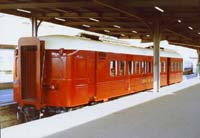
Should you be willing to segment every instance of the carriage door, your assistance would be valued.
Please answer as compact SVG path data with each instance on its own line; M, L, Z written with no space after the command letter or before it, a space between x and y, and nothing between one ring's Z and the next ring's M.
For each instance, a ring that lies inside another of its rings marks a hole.
M171 62L170 58L167 58L167 83L169 86L170 82L170 72Z
M134 88L131 88L132 77L134 73L134 62L132 58L133 57L128 55L127 58L128 63L127 64L127 73L128 71L127 84L126 82L127 86L127 90L130 91L134 91L132 89Z
M94 96L95 90L95 83L94 85L95 79L95 54L94 52L80 51L75 55L74 60L74 67L73 72L74 90L72 94L72 101L73 105L79 105L88 103Z
M34 38L21 38L19 42L19 61L18 65L19 69L19 91L21 95L21 103L24 105L32 105L38 108L40 107L41 97L41 86L40 82L41 76L41 51L40 42L38 39Z

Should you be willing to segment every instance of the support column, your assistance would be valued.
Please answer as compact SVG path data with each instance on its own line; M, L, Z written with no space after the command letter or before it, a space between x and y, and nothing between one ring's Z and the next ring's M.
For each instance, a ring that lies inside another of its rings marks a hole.
M37 37L38 33L37 35L38 30L37 25L37 19L33 17L32 20L32 37Z
M197 49L198 58L197 65L197 77L200 78L200 49Z
M153 61L154 61L153 64L154 75L153 86L154 92L159 92L160 90L160 47L161 31L160 24L159 20L157 20L154 22L153 31L153 41L154 45L153 56L154 54Z
M31 17L32 25L32 37L37 37L38 35L38 30L40 25L42 21L41 20L38 24L37 20L38 22L37 18L33 17L32 19Z

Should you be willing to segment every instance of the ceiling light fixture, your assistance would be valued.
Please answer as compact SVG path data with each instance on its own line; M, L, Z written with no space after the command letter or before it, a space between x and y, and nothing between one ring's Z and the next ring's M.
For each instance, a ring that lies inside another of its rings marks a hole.
M81 26L88 28L90 28L92 26L84 24Z
M90 18L88 19L95 22L99 22L99 20L94 18Z
M60 18L56 17L53 19L64 22L67 20Z
M137 33L137 31L133 30L132 31L133 33Z
M193 30L193 27L189 26L187 27L191 30Z
M179 19L177 20L179 24L180 23L183 21Z
M146 37L150 37L150 35L146 35Z
M164 10L157 6L154 7L154 8L159 11L163 13L164 11Z
M108 32L107 33L111 31L107 30L104 30L104 32Z
M121 36L125 36L125 34L120 34Z
M113 25L113 27L117 28L121 28L121 27L117 25Z
M16 10L22 12L31 14L30 13L32 12L27 10L21 9L16 9Z

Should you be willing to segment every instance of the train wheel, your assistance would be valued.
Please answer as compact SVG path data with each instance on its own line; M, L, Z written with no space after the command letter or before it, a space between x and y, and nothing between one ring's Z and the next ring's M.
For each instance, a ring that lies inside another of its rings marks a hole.
M35 107L31 106L26 106L28 107L24 107L23 110L24 122L27 122L41 118L40 117L40 112L35 109Z
M25 118L24 113L22 110L19 110L17 113L17 119L20 123L24 123L25 122Z

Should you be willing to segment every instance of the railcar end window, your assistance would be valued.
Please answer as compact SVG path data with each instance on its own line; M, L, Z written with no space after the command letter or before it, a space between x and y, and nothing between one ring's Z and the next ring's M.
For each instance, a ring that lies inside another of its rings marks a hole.
M110 76L112 77L117 76L117 61L115 60L111 61L110 62Z
M119 71L120 71L119 74L120 76L124 76L126 72L126 62L124 61L120 61L119 64L119 68L120 66Z

